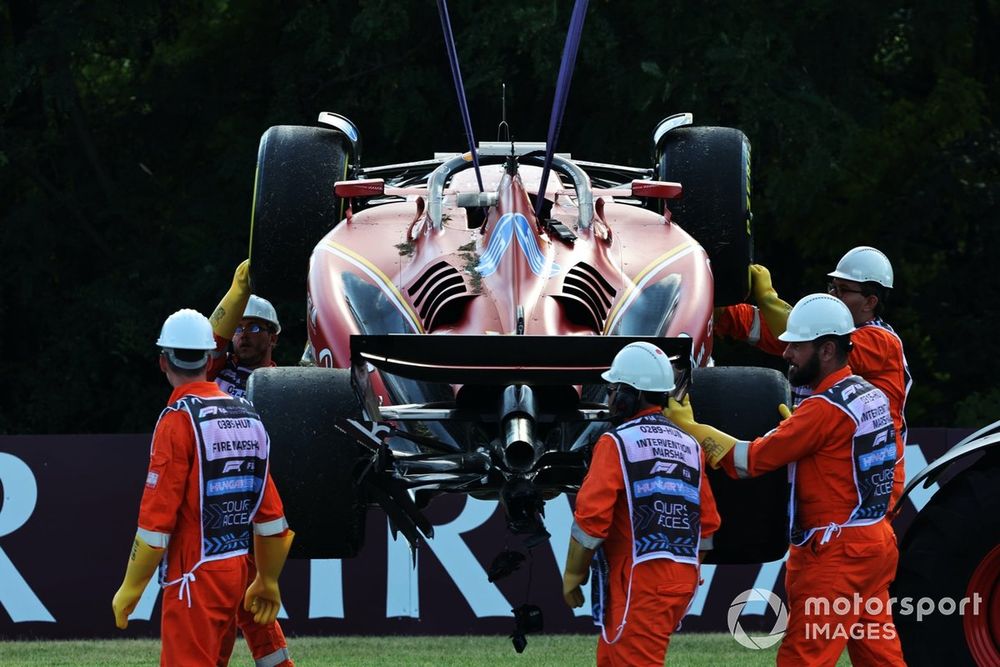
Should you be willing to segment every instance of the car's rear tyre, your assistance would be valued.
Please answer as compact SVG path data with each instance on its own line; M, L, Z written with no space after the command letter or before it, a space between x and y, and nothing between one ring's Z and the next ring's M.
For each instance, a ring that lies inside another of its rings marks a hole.
M367 503L356 481L358 468L365 462L365 449L337 429L337 420L361 418L361 408L350 385L350 371L346 369L276 367L259 369L252 374L248 387L248 395L262 419L270 438L270 472L282 498L289 527L297 533L290 556L301 558L343 558L355 556L363 545Z
M251 282L254 293L282 305L294 304L295 310L279 308L279 313L296 312L303 318L309 258L317 242L341 220L344 214L344 202L334 194L334 182L346 179L350 161L350 142L341 132L330 128L298 126L273 126L263 134L259 146L250 240Z
M680 182L684 188L682 196L667 203L674 221L686 230L704 247L710 258L715 282L715 306L741 303L749 295L749 266L753 260L753 239L750 200L750 141L738 129L719 127L679 127L665 133L656 147L656 176L658 180Z
M708 563L727 564L770 562L782 558L788 547L787 511L789 492L786 467L782 467L759 477L743 480L732 479L722 470L707 469L708 478L720 513L725 519L713 539L713 548L704 561ZM774 428L780 420L777 408L779 403L790 404L790 390L787 380L780 372L770 369L747 367L694 368L690 391L691 401L697 422L711 425L742 440L751 440Z
M994 453L991 460L984 459L956 476L935 494L910 525L902 542L900 560L891 594L898 600L894 608L894 618L907 665L1000 665L1000 546L1000 457ZM968 598L963 614L956 610L943 614L939 603L947 599L957 602ZM918 620L914 609L921 597L932 601L936 609ZM900 613L905 598L911 598L913 608L909 614Z

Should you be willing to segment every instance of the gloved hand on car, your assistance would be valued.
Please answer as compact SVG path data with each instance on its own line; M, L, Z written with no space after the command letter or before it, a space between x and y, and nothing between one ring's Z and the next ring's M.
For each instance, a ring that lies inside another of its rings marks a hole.
M755 264L750 266L751 291L755 302L770 332L776 337L786 330L788 316L791 310L791 306L779 297L772 284L771 277L768 269L761 265Z
M223 339L228 340L232 338L236 327L242 317L251 293L250 288L249 272L250 260L248 259L240 263L235 270L231 286L209 318L215 335Z
M711 426L698 423L694 419L689 396L685 396L681 403L672 398L669 399L667 408L664 412L665 416L679 428L693 437L700 445L704 451L709 464L714 468L718 468L720 460L734 447L737 439Z

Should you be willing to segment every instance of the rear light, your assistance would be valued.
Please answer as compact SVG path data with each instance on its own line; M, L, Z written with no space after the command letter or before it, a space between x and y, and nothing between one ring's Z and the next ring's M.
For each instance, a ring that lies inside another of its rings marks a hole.
M342 198L369 197L380 196L384 194L385 188L385 184L384 179L360 179L362 180L340 181L336 183L334 189L336 195Z
M670 199L679 197L682 193L682 188L681 184L673 182L650 181L646 180L633 180L631 186L632 196L662 199Z

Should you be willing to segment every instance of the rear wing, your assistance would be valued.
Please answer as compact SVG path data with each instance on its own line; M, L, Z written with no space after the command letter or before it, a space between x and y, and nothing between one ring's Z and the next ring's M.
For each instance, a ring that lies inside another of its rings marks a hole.
M690 377L692 344L691 338L638 337L634 336L568 336L387 334L383 335L351 335L351 366L360 371L369 364L383 372L423 381L457 384L505 385L518 384L543 385L573 385L596 384L604 382L600 375L609 368L615 355L627 344L640 341L651 343L664 351L673 363L677 388L674 395L683 395Z

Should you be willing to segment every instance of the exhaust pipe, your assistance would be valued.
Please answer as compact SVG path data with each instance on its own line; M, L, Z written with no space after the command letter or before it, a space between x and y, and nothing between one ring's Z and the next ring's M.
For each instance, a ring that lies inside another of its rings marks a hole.
M541 452L541 446L534 437L536 412L535 400L531 388L525 385L509 385L503 392L500 407L500 455L507 468L515 472L527 472L532 468Z

